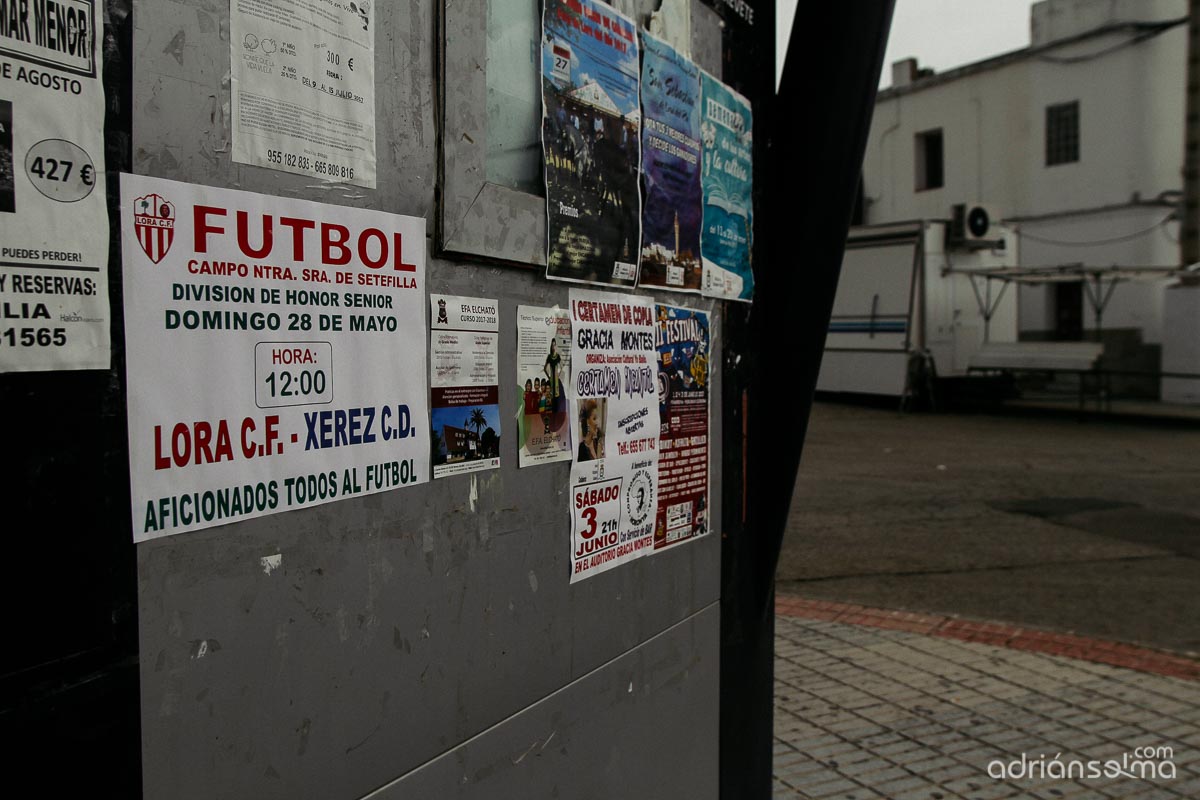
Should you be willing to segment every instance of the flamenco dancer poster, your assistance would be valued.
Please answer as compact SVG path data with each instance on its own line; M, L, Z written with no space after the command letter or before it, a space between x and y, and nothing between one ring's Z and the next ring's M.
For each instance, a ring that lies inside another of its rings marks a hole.
M519 467L570 460L572 453L566 390L570 373L571 321L568 310L520 305L517 310L517 375L518 393Z

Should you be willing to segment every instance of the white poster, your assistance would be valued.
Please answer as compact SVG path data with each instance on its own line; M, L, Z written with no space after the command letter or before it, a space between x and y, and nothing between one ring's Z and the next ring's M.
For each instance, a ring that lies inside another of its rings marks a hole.
M424 219L123 174L121 216L127 352L128 419L134 539L140 541L421 483L429 479L428 390L425 346L425 224Z
M655 304L653 298L577 290L570 293L573 332L571 401L575 446L569 498L572 521L572 584L652 552L657 496L659 420L657 355L655 335Z
M105 106L102 78L102 24L95 0L57 0L51 12L37 3L0 3L0 333L0 372L110 368L110 314L107 274L109 235L105 180L104 124Z
M498 300L430 294L431 435L434 478L500 467L500 433L498 343L499 313Z
M571 460L570 418L567 412L567 381L570 374L571 318L567 310L519 305L517 312L517 364L519 451L519 467Z
M374 68L374 9L371 0L230 0L230 39L234 161L369 188L376 187Z

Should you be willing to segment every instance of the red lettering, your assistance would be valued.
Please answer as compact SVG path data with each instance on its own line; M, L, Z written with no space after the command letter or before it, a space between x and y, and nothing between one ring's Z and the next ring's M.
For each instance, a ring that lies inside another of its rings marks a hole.
M236 223L238 244L243 254L251 258L263 258L269 255L272 249L273 235L273 218L269 215L262 215L263 230L262 235L262 246L257 249L250 246L248 228L248 214L244 211L236 211Z
M207 253L207 237L209 233L224 233L224 228L210 225L207 219L209 215L226 216L226 210L221 208L196 205L194 209L194 249L196 253Z
M205 421L195 423L195 464L210 463L213 461L213 457L211 448L212 432L211 424Z
M170 458L162 453L162 426L154 425L155 439L155 470L169 469L171 465Z
M301 263L304 259L304 231L314 229L316 225L314 221L303 219L287 217L281 217L279 221L281 225L292 228L293 255L293 260Z
M358 254L361 261L369 268L376 269L382 268L388 261L388 242L385 234L376 228L368 228L358 238ZM379 256L375 260L370 257L368 244L370 239L378 239Z
M398 232L394 234L394 256L395 262L394 271L415 272L416 268L415 264L402 262L402 235Z
M244 457L249 458L254 458L256 451L256 447L253 441L250 440L248 434L253 433L256 427L253 418L245 418L242 423L241 428L241 447Z
M191 446L191 440L190 431L185 423L176 423L173 429L172 436L172 457L176 466L185 466L188 462L190 458Z
M225 420L221 420L218 429L217 441L214 461L229 460L233 460L233 453L227 424Z
M349 264L352 255L350 250L346 245L350 238L349 230L344 226L332 223L321 223L322 263L327 265L338 266ZM333 254L336 249L338 255ZM338 238L333 238L336 233Z

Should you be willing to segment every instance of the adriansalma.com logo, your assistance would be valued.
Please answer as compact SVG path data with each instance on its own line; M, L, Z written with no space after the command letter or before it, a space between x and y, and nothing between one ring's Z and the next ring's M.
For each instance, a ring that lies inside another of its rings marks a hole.
M1080 781L1125 778L1147 781L1168 781L1176 778L1173 748L1169 746L1144 746L1111 758L1097 759L1065 758L1060 753L1050 757L1040 755L1031 759L1026 753L1012 760L994 759L987 764L987 773L992 779L1009 781L1070 780Z

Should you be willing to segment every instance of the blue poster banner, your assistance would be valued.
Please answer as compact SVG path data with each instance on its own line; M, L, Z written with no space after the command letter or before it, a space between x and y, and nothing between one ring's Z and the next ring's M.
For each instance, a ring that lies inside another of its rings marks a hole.
M638 285L662 287L679 291L700 292L702 275L700 252L701 221L700 72L698 67L664 42L642 33L643 56L641 77L643 193L641 267Z
M702 110L701 137L703 145L702 172L703 204L703 225L701 247L703 263L703 294L717 298L751 301L753 292L753 275L751 267L752 225L752 115L750 103L743 97L707 73L702 71Z
M548 226L547 277L579 282L632 287L637 279L641 211L638 175L640 166L639 47L635 23L598 0L544 0L542 46L543 147Z

